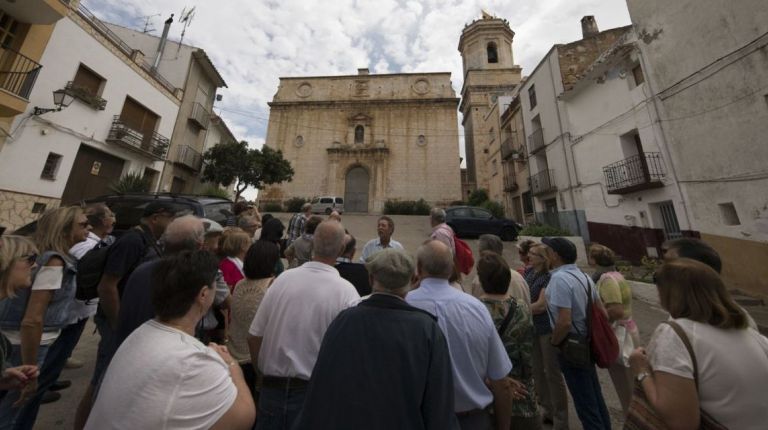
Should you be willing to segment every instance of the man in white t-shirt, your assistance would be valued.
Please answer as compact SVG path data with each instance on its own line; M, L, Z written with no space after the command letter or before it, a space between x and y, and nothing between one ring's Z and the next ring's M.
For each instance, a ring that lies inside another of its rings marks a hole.
M252 361L264 377L259 402L258 429L290 428L301 408L325 331L338 314L358 300L359 296L353 285L340 276L334 265L343 248L345 233L341 223L334 221L323 221L314 232L313 260L299 267L282 273L267 291L250 327L248 340Z

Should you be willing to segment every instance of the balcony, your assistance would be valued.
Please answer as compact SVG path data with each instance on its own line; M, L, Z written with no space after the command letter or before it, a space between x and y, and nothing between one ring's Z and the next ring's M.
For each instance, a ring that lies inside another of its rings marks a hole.
M196 172L200 172L202 165L202 154L189 145L181 145L177 147L174 163L184 166Z
M189 120L196 124L203 129L207 129L209 125L210 119L210 113L199 103L195 102L193 105Z
M516 152L513 136L510 135L502 141L501 146L501 155L503 160L506 160L513 156Z
M28 102L28 98L35 83L37 77L42 66L33 60L14 50L6 47L0 47L0 89L4 90L5 95L0 98L0 113L3 116L11 116L25 111Z
M107 102L106 100L95 94L90 89L79 86L70 80L64 88L67 93L80 100L97 110L105 110Z
M603 168L606 185L609 194L625 194L643 190L663 187L664 185L661 180L665 175L665 166L660 154L655 152L645 152L608 165Z
M529 185L532 195L539 195L558 190L557 189L554 178L554 170L544 170L532 175L529 179Z
M518 190L519 186L514 176L506 176L503 178L504 186L504 191L512 193Z
M543 129L538 129L528 136L528 140L529 154L533 155L535 153L539 151L545 147L545 144L543 134Z
M11 1L3 2L3 10L17 20L25 23L47 25L55 23L66 15L68 8L69 0L23 0L21 1Z
M160 160L165 160L169 145L169 139L155 132L145 134L130 127L123 122L119 116L115 116L106 141L112 143L119 145L148 157Z

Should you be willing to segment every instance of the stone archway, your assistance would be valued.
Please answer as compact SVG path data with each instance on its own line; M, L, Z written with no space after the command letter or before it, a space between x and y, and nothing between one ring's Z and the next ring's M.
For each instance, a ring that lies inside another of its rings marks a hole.
M352 167L347 173L345 180L345 199L344 206L345 212L360 212L367 213L368 209L370 174L366 169L360 166Z

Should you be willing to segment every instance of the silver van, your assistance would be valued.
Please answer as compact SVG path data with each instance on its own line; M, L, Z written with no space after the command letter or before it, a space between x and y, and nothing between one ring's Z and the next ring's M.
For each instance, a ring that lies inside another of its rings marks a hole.
M340 214L342 214L344 210L344 200L342 197L332 196L322 196L320 197L316 197L311 201L312 207L311 211L318 214L323 213L327 215L335 210Z

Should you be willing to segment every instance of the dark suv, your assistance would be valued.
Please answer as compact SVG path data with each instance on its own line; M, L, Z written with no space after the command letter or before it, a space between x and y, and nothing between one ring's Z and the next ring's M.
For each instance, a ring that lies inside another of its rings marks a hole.
M454 231L459 236L478 236L484 234L493 234L498 236L505 241L516 241L521 227L518 223L510 219L494 217L492 213L484 208L468 206L457 206L446 209L446 222Z
M175 207L177 215L189 214L210 219L226 226L228 221L234 218L233 203L229 200L218 197L191 195L182 195L166 193L129 193L125 194L108 195L86 200L84 204L105 203L116 216L115 235L119 236L122 232L140 223L140 219L146 205L153 201L164 201ZM16 230L14 234L29 235L35 232L37 222L35 221Z

